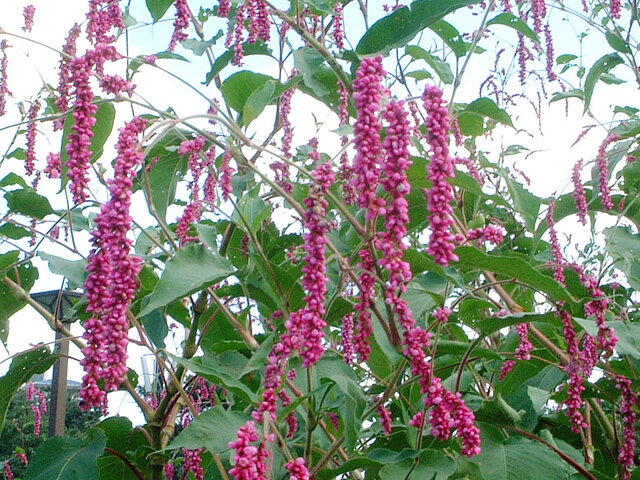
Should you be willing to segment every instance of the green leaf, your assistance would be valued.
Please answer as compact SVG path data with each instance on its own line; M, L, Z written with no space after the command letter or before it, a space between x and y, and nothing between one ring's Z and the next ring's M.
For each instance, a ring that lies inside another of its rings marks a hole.
M275 82L270 80L269 80L251 93L244 104L242 120L243 125L248 125L262 113L264 109L270 102L275 90Z
M174 2L174 0L146 0L146 6L154 21L154 23L158 21L162 18L169 8Z
M222 84L221 89L224 99L228 105L239 113L243 112L245 104L252 93L266 83L271 81L278 85L278 81L269 76L244 70L236 73L227 78Z
M16 213L38 219L43 219L45 216L54 212L47 198L36 193L29 189L23 189L19 190L14 190L6 193L4 197L7 202L10 213Z
M476 113L461 111L457 117L458 122L460 127L461 133L466 136L481 136L484 132L484 120L482 115Z
M11 223L6 223L0 227L0 235L1 235L14 240L18 240L22 238L31 236L31 233L23 227L19 227Z
M372 55L380 53L386 54L391 50L405 45L422 30L433 24L448 14L462 7L478 3L480 0L450 0L446 1L436 0L416 0L408 6L402 7L373 24L360 40L355 51L361 56Z
M632 52L628 44L621 36L608 31L605 35L606 40L613 49L621 53L631 54Z
M500 109L494 101L485 97L481 97L466 106L464 111L479 114L509 126L513 127L512 121L508 113L504 109Z
M106 447L111 449L119 453L144 472L143 465L131 454L141 448L150 448L148 440L145 434L139 429L134 430L131 421L125 417L110 417L99 423L96 427L104 432L107 438ZM100 480L136 480L137 478L128 466L124 463L123 459L106 451L105 454L98 459L98 466L100 470Z
M419 46L407 46L405 50L407 55L409 55L415 59L420 59L424 60L429 64L444 83L448 84L452 84L454 79L453 73L448 63L434 56Z
M439 354L451 354L461 356L465 354L469 351L471 344L467 342L450 340L439 339L437 345L437 350ZM489 359L498 360L502 360L501 355L489 349L480 347L475 347L472 352L472 356L476 356Z
M604 235L606 239L606 249L615 261L615 265L624 273L632 288L636 290L640 289L640 235L636 234L632 234L628 227L609 227L604 230Z
M500 174L505 180L516 211L523 216L527 227L528 231L533 232L534 230L541 203L541 199L531 193L519 183L512 179L510 175L506 170L502 170Z
M65 277L74 285L72 286L83 287L87 274L86 268L87 264L86 260L79 260L73 261L56 256L41 252L37 255L49 263L49 268L51 272Z
M458 30L452 25L444 20L439 20L428 27L433 31L450 47L458 59L465 56L469 48L470 44L464 41Z
M386 465L380 470L379 474L380 480L395 480L399 479L410 480L445 480L456 471L457 467L454 459L443 452L439 450L427 449L420 454L416 463L414 459L405 459L400 462Z
M174 300L182 298L233 274L235 270L228 260L206 249L203 245L192 243L179 250L173 258L168 261L164 272L150 296L149 302L140 313L141 316L147 315L157 308L167 305Z
M576 55L570 54L564 54L557 57L556 62L558 64L565 64L570 62L578 58Z
M0 432L2 432L9 405L13 397L20 387L28 381L36 374L43 374L55 363L56 357L50 354L49 348L44 346L34 350L15 356L12 361L8 371L4 376L0 378Z
M512 28L537 43L541 43L536 33L521 19L511 13L506 12L501 14L500 14L487 22L487 26L496 25L503 25Z
M554 93L549 103L552 103L561 100L569 98L577 98L584 101L584 92L580 89L572 89L565 92L558 92Z
M622 63L624 63L622 58L616 53L612 53L603 56L594 63L586 77L584 87L584 113L589 109L590 103L596 83L604 73L607 73L616 66Z
M619 321L609 321L605 323L614 329L615 333L619 340L615 348L616 352L622 355L629 355L640 361L640 324L630 323ZM595 321L577 318L574 317L575 321L585 329L592 337L597 337L598 331L598 327Z
M99 471L96 460L103 454L106 444L106 436L102 430L94 429L89 433L89 439L84 443L82 439L57 436L46 441L40 446L31 460L25 476L25 480L99 480Z
M140 319L145 331L149 336L153 343L159 348L165 348L165 344L164 340L168 333L168 326L166 320L164 311L157 309L147 315L141 317Z
M476 322L474 326L480 330L483 335L487 336L504 328L524 323L539 322L543 322L556 324L558 320L554 312L541 314L535 313L523 313L513 314L502 317L490 317Z
M301 48L294 53L294 60L295 68L302 73L304 84L312 90L317 97L324 97L331 92L325 85L323 79L318 75L324 70L325 72L327 67L324 58L317 50L310 48ZM335 78L335 73L331 71Z
M513 256L492 255L481 251L473 247L464 246L456 248L455 252L459 257L459 264L463 266L476 268L482 270L486 270L517 279L521 282L546 293L552 298L557 301L565 301L572 304L574 303L564 288L552 278L541 273L521 258Z
M207 75L204 84L208 86L219 73L230 63L234 56L234 49L230 49L218 57L214 63L211 70ZM265 43L259 43L251 44L247 43L243 45L245 56L254 55L265 55L270 56L272 52Z
M245 228L254 233L258 232L263 221L267 220L271 214L271 208L263 199L258 196L258 191L254 190L248 194L242 197L238 200L236 208L233 213L232 220L238 226Z
M211 453L219 454L229 450L228 443L237 439L238 430L251 418L248 415L229 410L225 410L222 406L217 406L205 411L191 422L189 426L182 432L177 437L167 448L172 449L186 448L190 449L207 448Z
M223 34L222 30L219 30L217 34L209 40L205 41L197 39L188 39L183 41L182 44L183 48L192 51L195 55L200 56L204 54L206 50L216 44L217 40L221 38Z
M91 129L94 135L91 139L89 149L92 155L91 161L93 162L102 155L103 148L113 128L115 117L115 108L112 102L99 103L96 113L96 123ZM64 125L61 146L62 182L60 191L62 191L69 180L67 163L69 159L67 151L67 146L69 142L69 137L73 132L72 127L75 123L74 115L67 115Z
M24 179L15 173L11 172L4 177L0 182L0 187L2 188L13 185L19 185L25 189L29 188L27 184Z
M169 151L163 148L158 154L159 159L148 174L154 207L162 219L166 219L166 212L169 205L173 203L177 185L187 169L188 163L188 158L179 155L174 151Z
M171 355L173 359L193 372L209 380L218 385L223 386L241 398L250 403L254 403L258 401L257 395L247 386L239 380L239 373L233 369L226 366L214 354L206 354L203 356L194 358L189 360Z
M7 340L9 331L9 318L15 313L24 307L27 303L23 298L2 281L0 281L0 340L5 344ZM33 286L38 277L38 270L34 268L30 261L20 265L14 269L13 268L7 272L7 276L16 283L20 285L22 289L28 292ZM0 263L4 258L6 261L7 255L13 255L10 253L0 256Z
M568 477L568 466L550 449L542 444L523 437L504 438L498 429L486 424L481 424L482 452L470 460L478 466L484 478L494 480L522 480L563 479Z

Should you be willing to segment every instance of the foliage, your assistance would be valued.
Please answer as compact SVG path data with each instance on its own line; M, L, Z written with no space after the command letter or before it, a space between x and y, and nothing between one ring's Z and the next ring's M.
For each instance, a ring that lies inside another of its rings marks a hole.
M35 306L49 327L66 335L81 351L85 375L78 402L89 414L72 413L69 435L38 443L22 406L20 385L52 364L53 356L44 348L18 354L0 384L1 408L9 407L0 448L0 459L26 452L30 467L15 473L27 479L332 479L634 479L638 403L640 236L638 164L640 121L633 97L612 108L629 84L639 84L636 1L416 0L408 4L330 0L284 1L90 0L86 12L72 11L58 69L29 99L13 97L16 45L28 52L57 47L37 41L38 14L25 7L25 27L3 24L0 30L0 110L8 136L1 163L0 340L6 343L25 305ZM518 166L530 156L541 158L537 127L568 128L575 105L589 124L573 144L587 145L585 158L562 159L575 164L571 185L561 195L541 196ZM75 337L29 295L36 281L56 274L84 294L70 313L85 327L82 338ZM127 358L130 340L155 358L159 373L145 392ZM108 392L126 390L144 415L143 426L109 414ZM579 247L561 239L575 230ZM586 183L581 176L584 164L593 168Z

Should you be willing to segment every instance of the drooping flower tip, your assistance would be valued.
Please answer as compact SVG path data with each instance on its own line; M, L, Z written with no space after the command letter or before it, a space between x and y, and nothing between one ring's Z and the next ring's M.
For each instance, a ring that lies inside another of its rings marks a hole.
M31 32L33 27L34 22L35 8L33 5L29 5L24 8L23 12L24 20L24 25L21 29L26 32Z

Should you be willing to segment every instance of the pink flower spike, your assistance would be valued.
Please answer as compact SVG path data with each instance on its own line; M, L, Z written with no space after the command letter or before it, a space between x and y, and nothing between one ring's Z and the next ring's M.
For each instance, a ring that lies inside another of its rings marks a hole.
M170 43L168 47L168 51L173 52L177 44L189 38L185 31L189 26L191 16L191 12L188 5L187 0L176 0L174 5L176 9L176 16L174 22L174 31Z
M21 29L26 32L31 32L33 27L35 11L35 7L33 5L29 5L24 8L23 12L24 18L24 25Z
M453 162L449 154L449 142L450 120L444 99L442 98L443 92L435 86L428 84L423 95L424 106L427 113L427 140L431 148L432 157L428 169L428 177L432 182L432 187L427 193L431 236L430 234L428 253L433 256L436 262L444 266L448 266L450 262L459 260L453 252L456 246L455 237L450 229L454 222L451 203L454 198L454 191L448 179L455 176Z
M576 206L577 214L580 221L585 226L587 222L588 206L584 186L582 183L580 176L583 165L583 160L579 159L573 167L572 180L574 188L574 195Z
M601 196L601 202L604 207L609 210L612 210L614 206L610 195L609 180L609 159L606 150L609 145L619 139L618 135L614 134L610 134L599 147L597 155L596 162L599 174L598 180Z

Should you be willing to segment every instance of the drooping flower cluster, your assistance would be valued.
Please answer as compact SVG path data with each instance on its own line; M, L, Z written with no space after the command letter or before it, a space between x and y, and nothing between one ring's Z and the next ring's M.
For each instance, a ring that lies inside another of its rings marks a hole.
M35 6L31 5L27 5L29 6L24 7L23 13L24 19L24 25L21 29L26 32L31 32L33 27L35 11Z
M146 120L136 117L121 129L116 147L118 154L114 170L115 178L109 181L110 200L102 206L100 214L96 218L96 230L92 232L93 248L89 257L88 274L85 286L88 302L87 311L93 316L84 323L87 346L83 351L84 357L82 362L85 372L81 394L84 410L93 407L106 407L106 392L116 389L124 379L127 371L126 365L129 321L126 314L137 287L137 278L141 265L140 260L130 256L132 240L127 236L132 227L132 220L130 216L131 194L136 171L144 156L138 144L137 138L146 128ZM104 391L97 386L101 378L105 383Z
M341 342L343 353L343 358L345 362L349 365L353 365L354 361L354 345L353 341L354 323L354 313L349 313L343 317L341 333L342 337Z
M219 0L218 11L218 15L222 18L227 18L229 14L231 9L230 0Z
M285 464L285 468L290 472L290 480L309 480L310 476L305 460L299 457L294 460L290 461Z
M6 478L6 480L14 480L14 475L9 462L8 460L5 460L4 465L4 474Z
M609 180L609 167L608 156L606 150L609 145L620 138L615 134L610 134L601 144L598 150L596 161L599 174L598 179L601 197L601 202L604 207L609 210L612 210L614 206L610 195Z
M122 30L126 29L122 17L122 12L120 8L118 0L90 0L89 5L89 11L87 14L88 23L86 28L87 38L94 46L111 44L115 42L115 36L109 34L113 28Z
M380 417L382 429L386 435L390 435L392 431L392 418L391 413L387 407L381 403L377 410L377 412Z
M564 265L564 259L555 226L554 211L555 213L555 199L551 199L549 202L549 206L547 211L546 220L549 228L549 232L551 243L552 254L554 259L553 272L554 270L554 279L563 286L565 282Z
M336 12L332 15L333 27L333 38L335 42L336 46L339 50L343 50L345 47L345 36L343 22L343 6L341 2L338 2L334 8L334 12Z
M553 39L549 25L545 23L544 30L546 46L546 67L547 77L549 81L554 81L557 77L553 69L555 61L554 52Z
M619 449L618 459L623 468L622 480L630 480L635 463L636 431L636 427L637 415L634 408L638 401L638 394L633 390L631 380L623 376L616 376L616 387L621 391L620 412L621 421L623 428L623 434L621 443Z
M610 0L610 16L615 19L617 19L621 18L621 0Z
M195 480L204 480L204 469L201 464L202 464L202 459L201 455L204 449L191 450L189 449L183 448L184 461L183 468L183 478L189 472L191 472Z
M249 32L248 43L255 43L259 40L266 42L268 42L270 38L270 30L271 24L269 18L269 11L266 3L262 0L248 0L248 14L250 23L249 28Z
M376 246L383 254L378 264L389 271L389 277L386 295L388 303L392 303L395 296L406 292L406 286L411 279L412 275L409 263L401 259L407 246L403 241L407 233L407 225L409 221L409 205L406 197L409 193L411 188L407 178L407 173L411 164L409 148L410 143L411 129L404 106L404 102L397 102L393 100L388 105L382 117L388 122L385 140L383 146L386 154L383 166L384 176L380 182L389 194L389 199L385 205L381 207L379 213L384 216L386 231L380 232L376 241Z
M449 154L449 140L450 120L440 88L428 84L423 95L424 106L427 113L427 140L431 148L432 157L428 169L428 177L432 182L432 186L427 195L431 236L430 234L428 253L434 257L435 261L441 265L446 266L453 261L457 261L458 257L453 252L456 246L456 238L450 229L454 222L451 203L454 197L453 188L447 180L455 175L452 159Z
M476 244L489 243L495 245L500 245L504 238L504 229L493 224L490 224L485 227L481 227L467 231L467 239L476 241Z
M7 85L7 70L8 60L6 50L7 46L7 42L3 39L0 43L0 49L3 55L0 61L0 117L6 113L6 95L11 95Z
M174 22L174 30L168 49L170 52L174 51L177 44L189 38L185 31L189 26L191 16L191 12L188 5L187 0L176 0L174 4L176 9L176 16Z
M56 106L60 113L67 113L69 106L69 97L71 92L72 78L71 63L77 52L76 46L76 42L81 32L80 26L76 23L69 32L68 36L62 49L63 54L60 61L59 70L58 98L56 100ZM54 122L54 129L59 130L63 128L64 122L64 116Z
M258 442L260 438L257 433L254 421L248 421L238 432L238 436L237 440L230 442L229 447L235 450L234 461L234 466L228 472L238 480L266 480L266 474L267 468L266 464L267 452L262 442L257 447L253 443Z
M376 296L375 283L376 285L375 268L375 263L369 249L362 249L359 253L360 261L357 266L360 272L358 280L360 288L359 297L359 302L354 306L355 310L359 312L358 317L358 322L356 326L356 332L354 336L354 346L355 352L360 356L360 361L365 362L368 360L371 351L371 347L369 339L373 332L371 307L375 304Z
M41 105L37 99L31 105L28 114L29 126L28 124L26 137L27 141L25 157L25 167L27 175L32 176L35 172L35 164L36 158L35 145L37 130L37 124L35 120Z
M573 167L572 180L574 189L573 193L576 205L576 209L579 220L585 226L587 222L588 206L584 186L582 183L580 176L583 165L583 160L579 159Z
M580 269L580 278L581 282L589 291L590 295L593 299L585 304L585 316L595 316L598 332L597 338L598 342L598 346L604 353L607 358L611 356L618 340L613 328L606 324L606 314L609 304L609 300L599 286L597 279L584 271L584 269Z
M376 195L380 174L380 159L381 147L380 132L382 127L378 117L378 113L382 96L385 90L381 82L386 73L382 65L382 55L363 59L358 69L356 78L353 84L353 97L358 116L354 126L354 142L356 153L354 160L354 170L355 176L352 181L352 185L357 194L357 205L363 208L367 208L367 219L374 219L385 202Z
M224 200L228 200L233 191L232 178L235 173L235 169L229 164L233 154L231 149L227 148L223 156L222 163L220 168L219 179L219 184L222 190L222 195Z
M304 299L306 306L294 315L299 315L302 322L300 355L302 359L303 368L313 365L321 358L324 353L323 341L326 324L324 317L325 313L326 287L327 282L325 253L329 223L326 218L328 203L325 197L336 179L329 162L317 166L313 173L314 182L310 187L308 196L304 201L307 208L304 221L304 226L307 231L304 235L305 264L302 269L303 275L303 287L307 295Z

